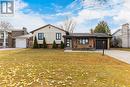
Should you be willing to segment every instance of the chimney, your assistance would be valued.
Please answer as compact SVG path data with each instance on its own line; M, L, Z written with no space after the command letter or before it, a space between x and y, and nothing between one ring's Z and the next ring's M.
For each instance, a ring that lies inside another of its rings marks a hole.
M130 40L129 37L130 39L129 34L130 36L129 28L129 24L127 23L125 24L123 24L122 27L122 47L126 47L126 48L130 47Z
M27 33L27 28L23 27L24 35L28 34Z
M129 24L127 23L122 25L122 29L129 29Z

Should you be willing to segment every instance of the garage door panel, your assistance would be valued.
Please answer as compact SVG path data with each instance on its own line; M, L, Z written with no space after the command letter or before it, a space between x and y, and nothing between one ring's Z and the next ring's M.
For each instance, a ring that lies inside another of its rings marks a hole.
M16 48L26 48L26 39L16 39Z
M103 49L103 41L105 42L104 45L104 49L107 49L107 40L100 40L96 40L96 49Z

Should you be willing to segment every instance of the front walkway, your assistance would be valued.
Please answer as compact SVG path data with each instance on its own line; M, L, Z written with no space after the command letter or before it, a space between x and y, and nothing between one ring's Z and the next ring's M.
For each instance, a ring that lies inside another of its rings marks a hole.
M130 64L130 52L126 51L114 50L105 50L105 55L107 55L114 58L127 63ZM75 51L69 50L71 51L67 50L64 52L97 52L102 53L102 50L92 51Z

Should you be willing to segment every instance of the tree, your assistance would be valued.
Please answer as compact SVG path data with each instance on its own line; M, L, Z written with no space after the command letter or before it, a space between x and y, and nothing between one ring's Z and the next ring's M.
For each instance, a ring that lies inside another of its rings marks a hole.
M43 38L43 48L47 48L47 46L45 38Z
M33 48L39 48L37 40L37 37L35 35L34 41Z
M65 48L64 47L64 44L62 40L61 42L61 49Z
M76 22L73 21L75 20L69 19L67 16L66 18L62 25L61 24L61 28L69 32L69 33L73 33L73 31L74 31L76 26Z
M0 29L3 30L8 30L13 29L13 26L11 25L12 24L6 21L1 21L0 24Z
M7 33L5 33L11 30L9 29L13 29L13 27L9 22L5 21L1 21L0 24L0 30L2 30L4 35L3 42L3 46L5 49L6 45L6 38L7 34L6 36Z
M99 24L95 27L94 32L95 33L105 33L110 34L110 30L106 22L104 21L99 22L101 23L97 23Z
M52 48L57 48L57 46L55 40L53 42Z
M117 47L115 48L119 47L122 47L122 40L118 37L114 37L112 41L111 40L112 44L112 47Z

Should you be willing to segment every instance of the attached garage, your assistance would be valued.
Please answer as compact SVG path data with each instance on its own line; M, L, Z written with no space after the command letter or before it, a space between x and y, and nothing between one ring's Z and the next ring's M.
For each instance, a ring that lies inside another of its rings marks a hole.
M20 36L16 37L15 42L16 45L14 46L17 48L27 48L29 44L29 38L32 36L30 35L22 35L24 36Z
M16 38L16 48L26 48L27 46L27 42L26 38Z
M103 49L104 46L104 49L107 49L107 39L96 39L96 49ZM103 46L103 42L104 40L104 44Z

